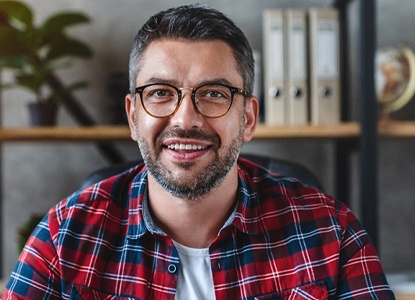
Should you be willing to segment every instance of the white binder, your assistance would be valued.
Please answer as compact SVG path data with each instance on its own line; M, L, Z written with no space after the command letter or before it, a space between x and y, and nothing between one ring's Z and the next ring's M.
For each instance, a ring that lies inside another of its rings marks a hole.
M264 84L264 117L266 125L281 125L285 124L284 77L284 32L283 11L278 9L270 9L263 12L263 40Z
M284 14L285 22L285 65L285 94L286 124L292 125L299 124L303 125L308 123L308 81L307 58L307 15L305 10L299 10L287 9Z
M340 122L340 72L339 49L339 27L338 10L329 8L313 8L309 10L309 18L308 22L309 32L309 57L310 71L309 75L310 85L310 100L311 120L312 124L331 124Z
M254 84L253 91L253 95L257 96L259 98L257 99L262 99L262 89L263 91L262 76L263 72L262 71L262 55L260 50L253 49L253 54L255 63Z

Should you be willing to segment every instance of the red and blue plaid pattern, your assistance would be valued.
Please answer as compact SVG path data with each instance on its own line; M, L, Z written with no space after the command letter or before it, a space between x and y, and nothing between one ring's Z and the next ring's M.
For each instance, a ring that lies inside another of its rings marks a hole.
M239 199L232 218L222 229L210 248L210 254L216 299L395 299L387 284L378 257L369 237L350 210L341 203L313 188L307 187L293 179L273 174L245 160L239 159ZM127 172L105 180L85 190L77 192L56 205L36 228L24 249L10 278L2 299L174 299L179 267L179 256L170 238L157 229L146 208L147 169L141 165Z

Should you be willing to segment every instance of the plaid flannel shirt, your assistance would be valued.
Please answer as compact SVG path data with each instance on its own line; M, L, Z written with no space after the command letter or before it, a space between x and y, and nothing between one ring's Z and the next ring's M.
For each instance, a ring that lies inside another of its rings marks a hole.
M341 203L313 188L307 187L293 179L273 174L243 159L239 159L239 197L234 212L209 248L216 299L395 299L388 286L380 262L370 239L350 210ZM146 199L147 171L146 166L140 165L124 173L105 180L86 189L75 193L55 206L36 228L20 256L1 299L174 299L180 261L172 240L157 228L151 219Z

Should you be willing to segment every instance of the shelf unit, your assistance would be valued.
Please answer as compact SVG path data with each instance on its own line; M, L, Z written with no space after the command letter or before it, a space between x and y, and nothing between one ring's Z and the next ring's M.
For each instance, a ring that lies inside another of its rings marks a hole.
M317 126L268 127L262 124L258 125L254 138L259 139L330 139L335 142L336 170L336 195L342 199L350 199L350 177L351 172L348 160L350 153L357 150L360 156L360 203L362 207L362 223L371 236L376 247L378 241L378 211L377 172L377 137L407 137L415 137L415 123L407 122L387 122L377 125L376 102L373 77L375 46L375 21L373 12L375 11L375 0L333 0L333 5L339 9L342 34L342 47L343 51L341 65L344 71L349 64L347 51L348 45L347 35L348 5L353 1L359 1L360 21L360 69L362 74L360 92L360 122L349 122L350 118L347 114L349 97L347 88L343 88L342 97L342 123L337 125ZM27 128L0 128L0 143L19 142L41 142L45 141L68 142L101 142L126 141L130 140L130 133L127 126L87 126L83 127ZM350 84L347 72L343 72L341 87L346 87ZM0 258L1 254L1 238L0 240ZM0 213L2 203L0 197ZM1 223L0 225L0 239L1 237Z

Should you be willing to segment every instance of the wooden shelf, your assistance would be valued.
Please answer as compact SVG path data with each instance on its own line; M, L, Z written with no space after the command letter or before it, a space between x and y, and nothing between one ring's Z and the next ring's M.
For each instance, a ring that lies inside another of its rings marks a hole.
M411 300L415 299L415 294L407 294L395 293L396 300Z
M301 139L332 139L355 138L359 137L360 133L360 125L356 122L349 122L345 123L341 123L333 125L314 125L292 126L275 126L271 127L263 124L258 124L255 136L256 139L273 139L278 138L280 139L285 138L290 139L294 138Z
M126 140L130 140L130 132L127 126L93 126L89 127L36 127L14 128L4 128L0 129L0 141L16 142L33 141L57 141L68 142L72 141L76 142L89 141L107 141Z
M387 138L414 138L415 136L415 121L393 121L387 120L389 121L380 121L378 125L378 132L380 137Z
M116 141L127 141L131 140L129 128L126 126L93 126L89 127L36 127L14 128L4 128L0 129L0 142L21 142L52 141L71 142ZM360 127L358 122L348 122L334 125L298 126L267 126L263 124L258 124L254 139L339 139L358 138L360 135ZM383 121L379 123L378 129L379 137L384 138L415 138L415 121Z
M99 141L126 141L131 140L128 126L92 126L90 127L39 127L17 128L4 128L0 129L0 142L58 141L67 142L74 141L78 142ZM295 138L302 139L307 138L330 139L349 138L358 137L360 132L358 123L353 122L327 126L279 126L271 127L261 124L258 125L254 139L276 139L274 138L289 139Z

